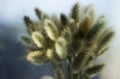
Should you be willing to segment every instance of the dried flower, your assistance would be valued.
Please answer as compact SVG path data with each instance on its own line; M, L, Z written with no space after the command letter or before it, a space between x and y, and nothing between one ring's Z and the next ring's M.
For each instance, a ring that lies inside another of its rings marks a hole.
M27 56L27 60L35 64L41 65L42 64L47 62L48 60L44 54L44 52L42 51L31 51Z
M53 22L49 20L45 20L45 30L49 38L54 41L57 39L58 35L58 30L56 26Z
M51 17L44 13L38 9L35 9L36 14L39 19L40 20L38 25L35 24L29 17L25 16L24 19L28 31L31 38L23 37L21 38L27 43L32 43L30 44L34 46L30 46L35 48L29 48L31 49L29 54L26 56L27 60L35 64L43 64L48 62L52 65L55 79L66 79L64 78L73 79L92 79L97 73L101 71L104 65L105 64L101 64L95 65L94 63L97 58L98 57L105 53L105 52L109 47L108 48L109 43L113 37L114 35L114 33L112 29L106 28L106 24L105 21L104 16L99 17L97 20L96 20L94 11L92 6L91 5L86 7L82 9L80 9L80 7L78 3L76 3L73 7L71 13L69 17L62 13L59 18L55 15L54 15Z
M46 43L45 39L41 33L36 31L37 32L33 32L31 37L36 45L41 48L41 47L45 46L45 41Z

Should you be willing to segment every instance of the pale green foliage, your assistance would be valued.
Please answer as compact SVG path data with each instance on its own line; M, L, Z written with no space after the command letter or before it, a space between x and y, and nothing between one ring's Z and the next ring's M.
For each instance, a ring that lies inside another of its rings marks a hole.
M114 32L109 28L110 29L106 28L106 26L104 16L102 16L97 19L95 17L94 11L92 6L88 6L82 10L81 11L78 3L76 3L72 9L71 13L69 17L62 13L59 18L55 15L54 15L51 17L46 14L44 14L41 10L37 9L35 9L36 14L38 17L40 21L38 21L40 25L36 25L36 22L33 22L29 17L25 16L24 19L25 23L27 27L28 32L31 38L23 37L22 38L24 42L31 44L31 46L29 46L29 52L26 59L34 64L43 64L49 62L51 63L53 67L54 77L56 79L90 79L95 76L98 72L100 72L104 65L105 64L102 64L94 65L95 60L107 50L108 48L109 41L110 41L114 34ZM65 75L65 72L67 72L67 75ZM67 71L63 70L66 69Z

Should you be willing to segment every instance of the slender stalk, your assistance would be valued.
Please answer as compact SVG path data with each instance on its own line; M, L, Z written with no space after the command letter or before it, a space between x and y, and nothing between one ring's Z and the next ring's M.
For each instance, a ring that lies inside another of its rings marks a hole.
M67 79L72 79L72 70L71 63L68 59L68 61L66 61L67 65Z
M65 74L64 70L63 65L62 63L58 64L57 64L53 62L51 62L53 69L54 79L65 79L65 75L63 74Z
M79 76L81 76L77 73L73 73L73 79L80 79Z

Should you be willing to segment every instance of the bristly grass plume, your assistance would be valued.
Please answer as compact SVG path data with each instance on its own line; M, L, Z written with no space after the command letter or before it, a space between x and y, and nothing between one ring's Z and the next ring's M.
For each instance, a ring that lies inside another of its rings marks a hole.
M50 62L53 68L54 78L55 79L91 79L97 74L101 71L104 66L104 64L103 63L94 65L95 60L101 55L105 53L109 46L109 43L114 34L113 30L110 28L106 27L105 17L101 16L95 19L95 15L94 10L92 6L85 7L82 9L80 9L79 3L76 3L73 7L69 16L67 16L63 13L61 13L60 18L55 15L51 16L47 15L37 8L36 7L35 12L39 20L39 21L36 22L31 20L28 16L24 16L24 21L27 27L27 32L28 30L29 37L22 36L22 40L26 43L29 48L28 49L28 54L26 57L27 60L34 64L40 65Z

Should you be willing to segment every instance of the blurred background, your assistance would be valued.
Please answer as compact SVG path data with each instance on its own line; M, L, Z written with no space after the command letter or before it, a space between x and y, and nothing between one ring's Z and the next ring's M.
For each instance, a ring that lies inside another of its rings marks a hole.
M60 1L56 0L0 0L0 79L41 79L42 76L46 76L50 75L52 76L51 70L48 66L47 64L46 64L42 66L35 66L25 60L26 53L25 48L25 47L21 41L20 38L21 35L25 35L26 33L26 29L23 20L23 16L25 15L30 16L33 20L37 20L37 18L34 12L34 10L36 7L41 9L44 12L49 14L50 15L54 13L58 15L61 13L69 14L72 7L76 2L79 2L81 6L85 6L91 4L94 6L95 12L97 16L104 15L106 16L107 23L109 27L113 28L116 34L109 49L106 54L105 54L98 59L97 63L99 63L104 62L106 65L101 74L99 78L104 79L120 79L120 50L119 52L120 44L120 8L119 10L120 4L120 0L58 0Z

